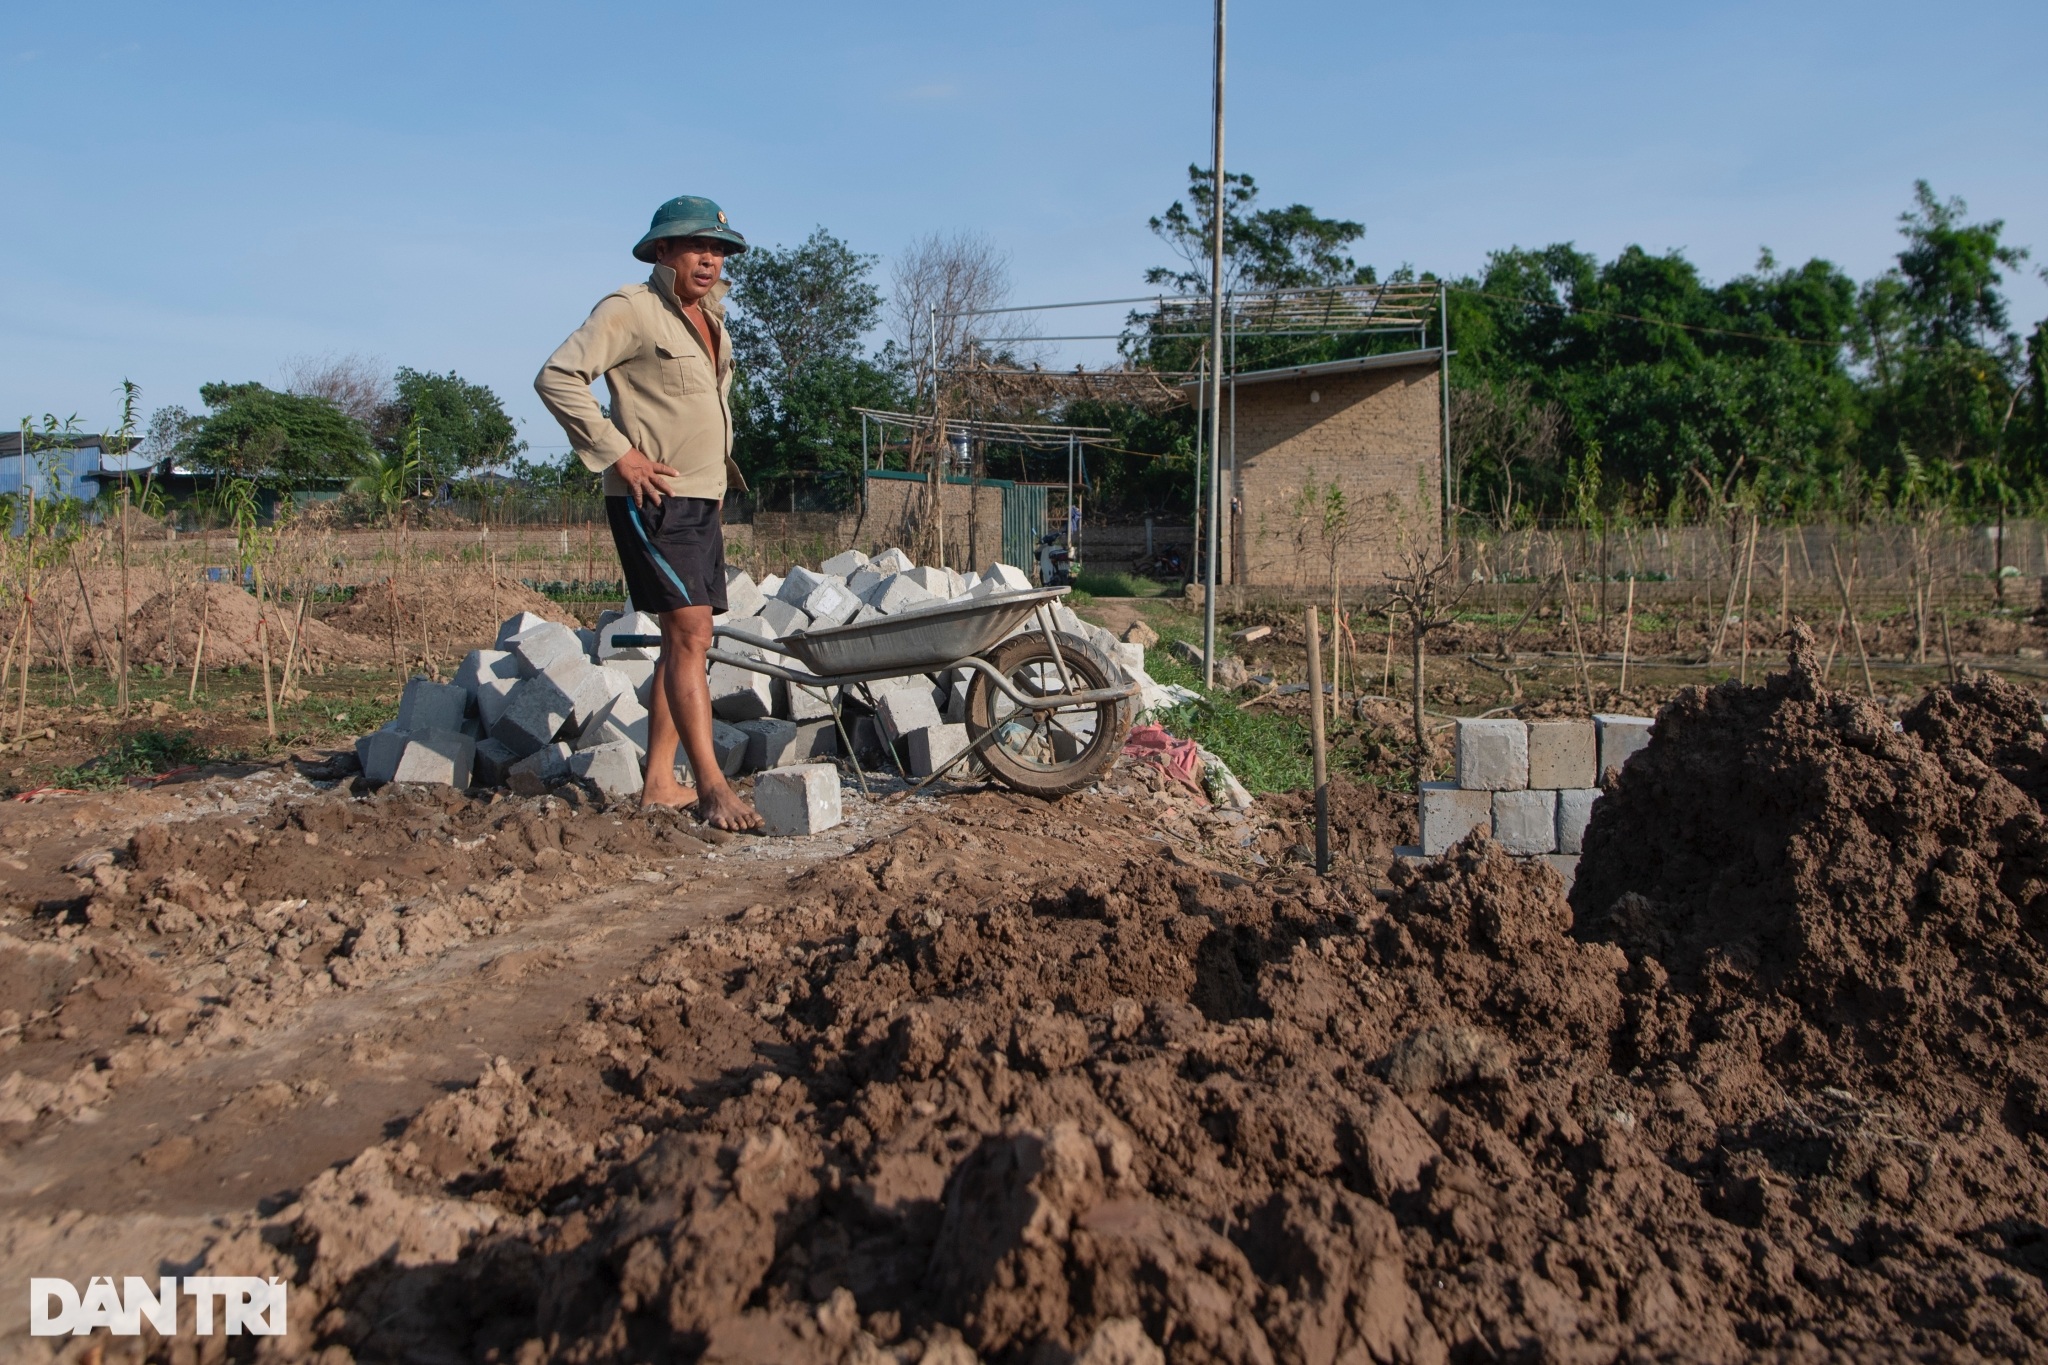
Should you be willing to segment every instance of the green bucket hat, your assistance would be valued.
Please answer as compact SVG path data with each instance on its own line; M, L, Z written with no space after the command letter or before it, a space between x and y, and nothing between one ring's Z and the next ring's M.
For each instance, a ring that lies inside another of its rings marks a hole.
M634 258L651 264L654 259L653 244L660 239L699 236L721 241L732 248L730 254L741 254L748 248L744 237L729 226L725 213L710 199L694 196L679 196L664 203L655 211L648 231L633 248Z

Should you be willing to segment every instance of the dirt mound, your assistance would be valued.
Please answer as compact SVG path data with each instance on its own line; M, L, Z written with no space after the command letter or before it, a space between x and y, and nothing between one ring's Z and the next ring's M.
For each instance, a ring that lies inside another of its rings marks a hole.
M1654 740L1595 809L1574 893L1582 934L1620 943L1648 974L1667 973L1686 1006L1635 1031L1641 1061L1694 1053L1715 1041L1754 1036L1758 1053L1816 1080L1871 1079L1902 1087L1960 1066L1990 1083L2047 1033L2048 833L2037 798L2048 744L2036 702L1997 680L1932 691L1895 727L1882 711L1848 694L1823 692L1801 658L1762 687L1689 691L1659 714Z
M1384 868L1397 846L1418 843L1414 798L1340 775L1332 775L1329 782L1331 857ZM1290 856L1299 859L1304 849L1312 860L1315 831L1315 811L1313 790L1268 795L1260 800L1260 810L1268 822L1259 839L1259 851L1271 861Z
M203 618L205 633L204 667L258 666L263 655L258 622L268 619L268 647L273 668L282 668L299 620L295 607L272 605L266 611L251 593L230 583L209 582L182 588L174 599L169 592L160 593L143 604L134 616L129 647L131 664L153 662L169 667L190 667L197 651ZM297 644L303 663L314 668L335 663L367 663L379 658L374 647L307 616Z
M1106 811L1079 811L1071 832L1017 819L1009 797L976 796L791 882L788 896L679 942L604 996L524 1075L503 1067L426 1110L402 1137L315 1181L268 1235L305 1298L306 1348L347 1346L358 1359L1112 1361L1879 1358L2048 1357L2047 1092L1984 1063L1886 1090L1855 1049L1770 1029L1814 1006L1786 982L1861 1002L1873 1038L1927 1026L1880 967L1877 934L1942 939L1978 922L1890 916L1862 829L1886 834L1917 858L1985 808L1957 795L2006 781L1971 753L1943 755L1797 677L1691 699L1609 798L1579 886L1635 908L1575 919L1555 876L1474 839L1423 870L1397 865L1385 904L1362 867L1332 879L1216 876L1138 841L1112 844ZM1961 1031L2019 1015L2032 961L2012 940L1948 949L1973 972L2011 963L1969 1019L1962 986L1939 986ZM2024 747L2009 698L1957 692L1915 714L2005 755ZM1771 900L1835 868L1872 886L1874 925L1824 927L1828 898ZM1997 883L1969 870L1988 834L1974 831L1922 883L1959 878L1988 898ZM1775 882L1758 829L1813 805ZM1638 886L1615 868L1698 822ZM1640 814L1679 795L1657 783L1693 773L1691 801ZM1724 792L1751 803L1737 814L1701 815ZM1716 884L1710 855L1748 870Z
M567 619L564 609L512 577L483 570L437 567L434 572L372 582L358 587L349 603L324 618L329 626L383 647L388 655L394 631L402 649L418 654L424 637L428 654L457 653L493 646L499 622L524 610L552 619Z

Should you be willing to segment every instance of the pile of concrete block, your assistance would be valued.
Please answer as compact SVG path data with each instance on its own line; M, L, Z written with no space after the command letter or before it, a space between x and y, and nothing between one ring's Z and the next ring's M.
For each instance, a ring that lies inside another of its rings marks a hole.
M364 775L370 782L430 782L462 787L504 786L531 795L577 780L613 801L634 795L642 788L651 688L659 656L659 621L627 603L624 611L602 613L593 631L523 613L501 624L494 649L471 652L451 683L413 678L394 721L356 744ZM757 582L740 569L727 569L727 608L713 623L762 641L1031 589L1030 579L1013 566L996 562L977 574L918 564L898 548L870 556L855 549ZM708 669L718 763L728 775L808 767L841 757L840 729L833 720L837 689L791 683L716 661ZM886 760L885 748L915 777L934 772L967 746L965 669L868 683L875 706L848 706L842 713L857 759ZM1122 641L1055 603L1056 628L1089 640L1143 689L1147 709L1175 701L1145 674L1143 646ZM794 661L722 636L713 645L729 653L753 653L794 669ZM686 760L678 756L679 776L690 782ZM1038 629L1035 617L1019 630Z
M1456 780L1425 783L1420 796L1420 847L1400 851L1408 857L1439 856L1475 829L1485 830L1509 855L1544 859L1570 882L1575 874L1582 836L1606 774L1619 769L1648 742L1653 721L1647 717L1601 714L1592 718L1525 721L1510 718L1459 720L1456 729Z

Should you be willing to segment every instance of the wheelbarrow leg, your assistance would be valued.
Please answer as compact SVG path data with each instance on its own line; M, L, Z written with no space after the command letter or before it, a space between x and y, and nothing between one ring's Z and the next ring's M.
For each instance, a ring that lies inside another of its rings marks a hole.
M855 773L857 782L864 800L873 800L859 759L843 721L842 708L844 689L838 689L829 703L842 750Z
M888 752L891 762L904 782L908 783L910 779L894 749L893 744L886 742L886 736L883 736L885 740L884 748ZM878 715L880 711L866 682L856 684L866 705Z

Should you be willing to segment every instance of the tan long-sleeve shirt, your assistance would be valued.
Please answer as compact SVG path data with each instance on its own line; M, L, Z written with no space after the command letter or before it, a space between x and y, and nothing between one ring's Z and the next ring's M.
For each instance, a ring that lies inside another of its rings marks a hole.
M584 323L550 357L534 380L537 393L567 433L572 449L588 469L603 472L606 496L625 496L631 490L612 467L632 447L663 468L664 489L672 495L722 500L729 486L745 489L745 482L731 456L733 438L728 396L734 366L722 303L729 286L722 281L699 305L714 324L711 351L683 316L672 268L656 265L648 282L625 287L601 299ZM601 376L611 397L608 420L589 388Z

